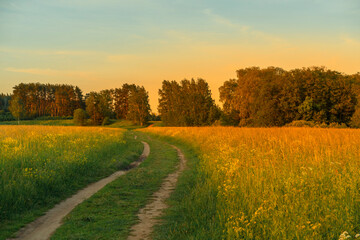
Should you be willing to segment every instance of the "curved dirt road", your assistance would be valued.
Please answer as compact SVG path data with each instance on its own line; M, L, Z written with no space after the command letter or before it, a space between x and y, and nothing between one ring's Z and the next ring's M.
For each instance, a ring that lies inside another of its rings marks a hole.
M152 195L152 201L139 211L138 217L140 221L135 225L131 229L131 233L127 240L132 240L149 239L153 229L153 226L159 222L158 216L160 217L164 209L168 207L165 202L169 197L175 188L179 176L184 169L186 164L186 160L183 154L180 149L173 145L171 146L177 150L178 157L180 161L178 169L173 173L168 175L163 182L160 189Z
M127 172L127 170L122 170L114 173L108 177L101 180L88 186L69 198L56 205L53 209L49 210L46 214L23 228L17 233L17 237L11 239L24 240L46 240L50 238L50 237L61 224L62 219L68 214L79 204L94 194L106 185ZM142 142L144 146L143 152L139 159L131 164L130 164L129 168L133 168L138 166L143 160L147 158L150 152L150 148L147 142Z

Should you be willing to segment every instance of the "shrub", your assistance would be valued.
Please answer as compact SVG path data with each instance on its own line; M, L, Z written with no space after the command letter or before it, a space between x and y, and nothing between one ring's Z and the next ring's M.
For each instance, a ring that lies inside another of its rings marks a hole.
M102 123L102 126L109 125L110 123L110 118L109 117L105 117Z
M319 123L315 125L315 127L320 128L328 128L329 126L324 122L320 123Z
M15 119L10 112L5 112L4 110L0 110L0 121L14 121Z
M82 126L86 125L86 122L87 118L86 113L84 109L79 108L74 111L74 115L73 120L75 125Z
M315 126L314 122L310 121L300 120L296 120L292 122L285 125L287 127L313 127Z
M347 125L344 123L338 124L340 123L333 122L329 124L329 128L347 128Z

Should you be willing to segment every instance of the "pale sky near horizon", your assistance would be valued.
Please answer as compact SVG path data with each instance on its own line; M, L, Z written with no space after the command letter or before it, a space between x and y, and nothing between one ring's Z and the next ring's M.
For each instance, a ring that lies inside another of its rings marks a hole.
M204 78L209 83L214 98L218 102L218 88L228 79L235 78L237 69L253 66L265 67L274 66L290 69L313 66L325 66L330 69L350 74L360 72L360 0L181 0L8 0L0 0L0 93L12 93L12 87L22 82L62 83L80 86L84 93L119 87L126 82L144 86L149 93L151 108L157 113L158 91L163 80L181 80L185 78Z

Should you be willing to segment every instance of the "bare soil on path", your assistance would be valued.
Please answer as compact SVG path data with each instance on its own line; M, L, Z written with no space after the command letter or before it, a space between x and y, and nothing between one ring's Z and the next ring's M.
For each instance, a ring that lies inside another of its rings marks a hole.
M174 190L179 176L184 169L186 165L186 160L183 154L180 149L175 146L171 146L177 150L178 157L180 161L178 169L173 173L168 175L163 182L159 190L152 195L152 201L139 211L138 218L139 218L139 222L131 228L131 233L127 240L151 239L150 237L153 230L153 226L160 222L159 218L161 215L164 209L168 207L165 201L169 198L171 194Z
M96 182L81 190L77 193L71 197L63 201L50 210L43 216L42 216L33 222L27 225L23 228L16 234L16 238L11 239L24 240L46 240L50 238L57 228L61 226L63 218L68 214L79 204L93 195L109 183L113 181L120 176L128 172L128 170L122 170L114 173L108 177ZM142 154L137 161L130 164L129 169L136 167L145 159L149 156L150 152L150 147L146 142L142 142L144 146L144 149Z

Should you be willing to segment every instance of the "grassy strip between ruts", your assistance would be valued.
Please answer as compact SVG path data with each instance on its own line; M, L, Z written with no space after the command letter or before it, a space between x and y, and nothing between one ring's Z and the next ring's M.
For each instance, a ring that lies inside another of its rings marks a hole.
M145 206L151 196L160 186L164 178L170 173L174 171L178 163L177 153L173 148L162 141L147 138L146 134L140 133L136 133L139 140L143 140L149 143L150 147L150 155L140 166L109 184L93 196L78 206L64 219L64 223L55 233L51 239L124 239L129 235L130 227L136 223L139 209Z
M126 168L129 164L140 156L142 149L142 144L134 140L133 136L129 136L129 133L125 132L124 139L126 142L117 143L118 139L114 140L114 142L109 144L103 148L94 149L87 156L89 159L96 167L88 168L88 174L76 173L75 172L71 175L72 179L68 177L64 180L66 186L57 189L44 196L39 200L39 197L33 200L33 204L28 206L21 211L15 212L0 221L0 239L5 239L15 232L27 223L31 222L41 215L47 210L53 207L57 203L70 196L90 183L96 181L109 175L113 172L117 170ZM70 127L68 131L72 131ZM29 192L27 196L31 196ZM57 154L53 153L54 157ZM49 186L55 188L56 186Z
M152 138L168 142L169 143L175 145L181 149L187 160L187 166L185 170L179 177L176 188L167 203L169 206L162 218L162 224L156 225L152 237L154 240L175 239L181 240L186 239L220 239L222 238L213 231L220 228L213 226L217 223L213 219L216 215L216 193L212 188L201 185L202 187L201 191L197 191L197 186L204 182L205 178L204 174L198 171L199 165L198 150L189 144L169 136L162 136L147 132ZM199 197L199 193L205 194L208 201L205 203ZM206 204L206 211L198 211L204 208L204 204Z

